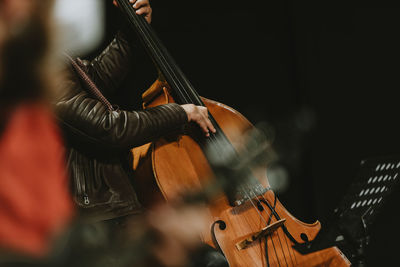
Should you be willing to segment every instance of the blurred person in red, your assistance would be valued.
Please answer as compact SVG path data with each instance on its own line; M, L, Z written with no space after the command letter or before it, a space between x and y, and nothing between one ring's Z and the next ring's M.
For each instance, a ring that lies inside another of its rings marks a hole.
M0 249L3 254L10 254L25 255L31 257L43 257L50 251L52 242L58 234L62 232L74 215L74 210L68 187L63 141L59 130L54 118L50 103L52 83L51 64L51 42L50 17L53 0L0 0L0 138Z

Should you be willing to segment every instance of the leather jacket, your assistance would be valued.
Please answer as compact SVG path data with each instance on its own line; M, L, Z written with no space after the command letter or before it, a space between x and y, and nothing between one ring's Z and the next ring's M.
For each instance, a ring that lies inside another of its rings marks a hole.
M182 128L187 122L187 116L184 110L180 105L172 103L144 110L132 111L121 110L111 111L95 96L87 90L87 82L80 79L71 66L67 71L67 77L61 86L60 93L55 103L55 110L67 143L67 161L71 184L73 197L83 216L87 216L95 220L103 220L140 212L142 208L137 198L132 182L132 170L128 163L131 148L153 141L171 131L175 131ZM133 49L122 33L118 33L115 38L105 50L92 61L85 61L85 71L103 94L107 97L117 92L127 73L132 60Z

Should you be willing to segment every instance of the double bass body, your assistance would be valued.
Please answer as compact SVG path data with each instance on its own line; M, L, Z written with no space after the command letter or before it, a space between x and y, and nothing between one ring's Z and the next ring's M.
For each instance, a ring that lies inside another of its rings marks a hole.
M235 207L229 205L227 198L222 194L217 197L208 205L209 213L208 230L202 234L203 241L216 249L220 249L227 259L231 267L292 266L350 266L349 260L335 247L305 255L300 254L292 248L295 242L302 243L306 240L313 240L322 226L318 221L312 224L303 223L290 214L276 198L272 190L267 190L259 199L257 208L251 202ZM204 152L197 142L189 135L178 133L174 136L163 138L153 143L132 149L133 161L133 167L135 171L135 181L138 191L143 193L138 196L145 206L149 207L162 201L171 201L180 198L182 192L191 191L195 188L200 190L204 184L215 178ZM240 144L240 139L246 131L254 127L245 117L235 110L221 103L202 98L204 103L226 136L233 145ZM174 102L167 83L157 80L144 95L145 108L159 105ZM242 249L237 248L237 244L266 227L266 223L271 224L278 221L284 219L284 227L280 227L268 235L255 240ZM265 170L256 175L266 183L262 186L269 187ZM280 217L274 216L273 211Z
M257 194L242 205L233 207L229 204L228 199L222 194L214 198L208 206L209 212L208 230L202 234L202 241L221 251L226 257L231 267L294 266L349 266L350 264L337 248L331 248L305 255L299 254L291 247L295 244L314 239L321 227L319 222L310 225L299 221L288 212L276 198L272 190L267 190L261 194ZM133 161L133 167L135 171L135 181L141 202L148 207L161 201L172 201L179 198L183 193L197 188L201 190L203 186L215 178L211 167L203 149L195 139L195 135L183 134L177 134L160 139L153 143L132 149ZM210 113L210 119L220 134L225 144L234 149L240 147L242 137L245 132L253 128L252 124L238 112L223 104L203 98L196 91L151 27L142 16L138 16L128 0L116 0L131 26L136 33L161 74L162 80L157 80L144 95L145 108L173 102L180 104L192 104L206 106ZM254 173L261 183L259 187L268 188L266 170ZM284 223L266 236L260 235L275 224ZM247 242L249 235L251 241Z

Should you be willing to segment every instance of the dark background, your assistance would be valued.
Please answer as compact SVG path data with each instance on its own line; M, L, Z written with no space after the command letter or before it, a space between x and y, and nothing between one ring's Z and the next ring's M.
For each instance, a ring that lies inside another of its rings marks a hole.
M400 154L398 106L400 43L398 36L400 27L400 9L394 7L356 6L349 2L315 1L237 1L233 0L205 1L153 0L153 26L161 39L201 95L228 105L239 111L255 124L262 122L269 124L275 131L274 147L280 158L279 163L288 173L290 180L289 188L278 195L284 206L298 218L310 223L317 219L324 223L343 196L347 188L356 176L360 161L365 158ZM400 190L396 190L384 207L380 216L371 229L372 242L368 249L367 262L370 266L392 266L395 260L400 232L397 227L397 207ZM137 105L138 96L156 79L156 71L140 46L137 50L138 64L126 90L121 93L122 106ZM92 57L111 40L115 32L123 23L121 13L107 1L107 33L102 45L86 57Z

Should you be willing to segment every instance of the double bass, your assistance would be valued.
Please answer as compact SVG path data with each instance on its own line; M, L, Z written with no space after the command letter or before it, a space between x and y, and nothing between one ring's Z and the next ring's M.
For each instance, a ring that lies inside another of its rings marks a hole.
M208 107L210 121L218 131L206 138L193 131L181 132L131 150L135 181L139 198L144 206L149 207L163 201L173 201L181 198L183 192L196 188L200 189L211 180L216 179L215 174L206 149L211 147L213 151L237 151L243 142L243 136L254 127L241 113L226 105L200 96L174 60L151 27L142 16L138 16L128 0L116 0L130 24L136 32L160 73L159 77L143 95L144 109L168 103L191 104ZM240 186L235 199L228 198L224 193L217 196L207 206L209 212L208 231L203 233L201 237L202 241L223 253L231 267L298 266L350 266L350 263L336 246L308 254L301 254L294 249L294 245L312 241L317 235L322 226L319 221L309 224L300 221L288 212L280 202L269 185L266 175L266 170L256 171L249 169L248 172L255 177L251 183Z

